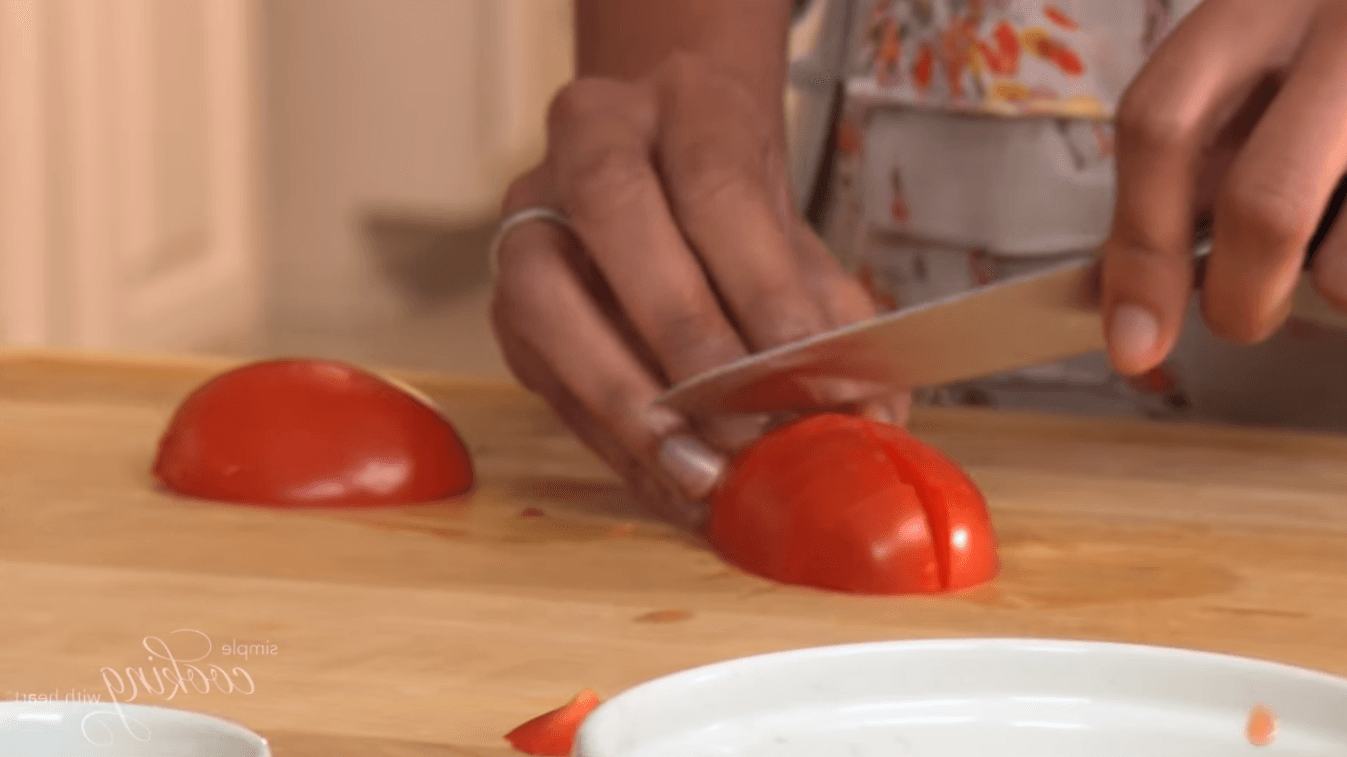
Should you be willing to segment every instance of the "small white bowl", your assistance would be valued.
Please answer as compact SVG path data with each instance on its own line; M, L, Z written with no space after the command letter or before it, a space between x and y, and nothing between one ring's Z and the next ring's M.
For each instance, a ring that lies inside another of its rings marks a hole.
M238 725L206 715L159 707L101 703L0 701L0 755L21 757L272 757L269 747L262 737Z
M1018 639L890 642L819 648L750 657L687 671L640 685L606 702L587 719L577 738L576 757L1191 757L1344 757L1347 753L1347 680L1283 665L1209 653L1120 644ZM1251 710L1260 705L1270 708L1280 725L1273 743L1260 747L1250 744L1246 729Z

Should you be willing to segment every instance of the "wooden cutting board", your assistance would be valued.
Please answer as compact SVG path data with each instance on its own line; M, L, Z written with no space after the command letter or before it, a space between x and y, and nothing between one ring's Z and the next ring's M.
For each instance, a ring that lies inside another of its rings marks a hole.
M508 755L501 734L590 686L605 697L662 674L751 653L854 641L957 636L1041 636L1164 644L1259 657L1347 673L1347 438L960 410L919 412L913 428L963 463L986 491L1003 546L1004 574L995 584L961 597L859 598L781 587L729 570L697 541L637 515L613 477L566 434L538 402L514 387L444 377L403 376L441 402L472 447L481 477L479 490L461 501L383 510L274 511L182 500L157 491L147 472L156 440L179 398L228 363L0 351L0 696L118 697L135 701L205 711L239 721L272 739L277 756ZM205 691L156 683L152 650L236 670L232 693L218 680ZM520 517L534 507L546 517Z

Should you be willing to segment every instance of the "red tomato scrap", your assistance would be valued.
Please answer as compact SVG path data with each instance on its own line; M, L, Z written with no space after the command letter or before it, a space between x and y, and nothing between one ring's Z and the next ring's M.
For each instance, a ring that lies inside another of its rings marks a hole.
M341 362L291 359L256 362L231 370L206 382L181 403L161 439L152 472L169 489L183 495L233 503L281 506L357 506L408 504L442 499L465 493L473 487L474 471L470 455L450 421L426 400L382 378Z
M585 689L566 705L532 719L515 728L504 737L517 750L538 757L569 757L578 731L584 720L600 703L599 697L591 690Z
M1246 735L1250 744L1259 747L1268 746L1274 741L1278 730L1278 724L1274 713L1267 707L1260 705L1251 710L1246 727Z
M738 455L712 499L708 537L725 559L752 573L783 583L861 594L911 594L961 590L992 580L999 568L995 536L982 494L956 463L899 427L846 415L825 413L798 420L772 431Z

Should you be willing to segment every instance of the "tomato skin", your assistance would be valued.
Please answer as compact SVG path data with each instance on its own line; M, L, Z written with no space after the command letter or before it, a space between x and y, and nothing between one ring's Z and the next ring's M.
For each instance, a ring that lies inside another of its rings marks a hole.
M468 450L450 422L430 405L384 379L341 362L289 359L254 362L221 374L203 384L180 404L160 441L152 472L168 489L186 496L233 503L279 506L365 506L407 504L439 500L470 491L476 478Z
M798 420L770 432L735 458L723 483L713 495L707 537L725 559L747 571L778 582L859 594L914 594L966 588L993 578L998 568L994 536L981 494L955 463L897 427L846 415L823 413Z
M584 720L600 703L599 697L591 690L585 689L568 704L532 719L510 731L504 738L517 750L538 757L568 757L572 753L575 737Z
M873 424L873 431L884 440L889 456L900 478L910 482L925 505L935 539L934 546L944 589L955 592L991 581L999 571L995 532L982 494L959 466L934 447L918 439L902 428L886 424Z

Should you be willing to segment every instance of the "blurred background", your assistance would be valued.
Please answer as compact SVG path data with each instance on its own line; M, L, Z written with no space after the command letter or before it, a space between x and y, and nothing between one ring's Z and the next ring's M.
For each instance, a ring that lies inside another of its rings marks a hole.
M510 179L542 155L544 113L552 94L572 76L570 0L0 0L0 342L140 352L207 352L246 355L304 354L399 367L438 369L508 378L486 323L489 286L485 256L500 198Z

